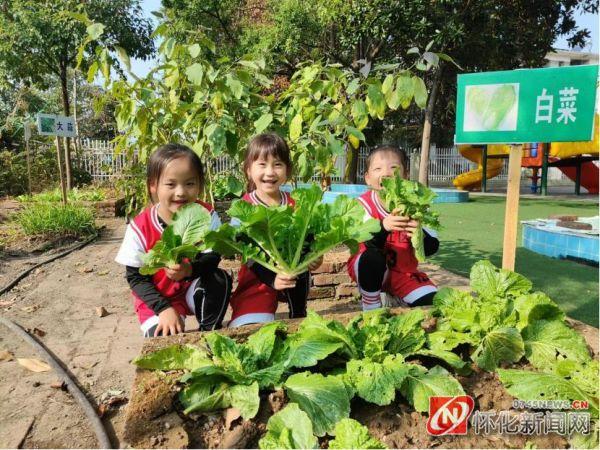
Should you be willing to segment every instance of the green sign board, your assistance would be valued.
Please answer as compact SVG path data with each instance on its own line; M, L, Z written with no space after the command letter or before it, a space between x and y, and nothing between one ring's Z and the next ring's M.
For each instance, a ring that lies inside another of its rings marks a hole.
M594 110L596 99L598 72L598 65L586 65L554 68L526 69L458 75L455 142L459 144L522 143L573 141L588 141L592 139Z

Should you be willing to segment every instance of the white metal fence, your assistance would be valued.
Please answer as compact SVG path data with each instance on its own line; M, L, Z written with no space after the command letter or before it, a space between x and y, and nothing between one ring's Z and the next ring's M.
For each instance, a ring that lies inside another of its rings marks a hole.
M85 139L81 142L82 151L79 158L80 167L91 175L94 181L99 182L111 181L121 175L127 164L125 155L115 153L113 144L108 141ZM430 183L439 186L452 186L452 180L458 175L476 168L477 164L466 159L458 152L457 147L439 148L432 144L430 151L429 169L428 170ZM209 161L215 174L239 170L235 161L225 155ZM358 182L364 182L365 164L369 149L363 146L359 153L357 176ZM558 168L549 168L549 181L556 185L572 183ZM420 149L413 149L408 152L411 171L411 178L417 178L420 153ZM503 168L499 175L489 180L488 184L492 187L497 187L506 183L508 173L507 169L508 159L503 159ZM333 183L339 183L343 181L346 157L341 155L337 160L335 165L337 174L331 177ZM532 171L523 169L522 178L527 179ZM313 177L313 181L319 182L319 177L317 174Z
M114 149L114 145L109 141L101 140L83 139L81 142L82 151L79 160L80 167L91 175L93 181L100 182L111 181L117 177L119 177L127 166L126 154L117 154Z

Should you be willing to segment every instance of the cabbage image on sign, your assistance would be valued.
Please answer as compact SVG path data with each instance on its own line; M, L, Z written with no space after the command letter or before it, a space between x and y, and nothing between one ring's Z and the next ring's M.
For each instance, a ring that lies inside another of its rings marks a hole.
M468 420L474 408L474 403L473 398L467 395L453 397L441 396L432 396L429 400L429 417L426 426L427 432L431 435L437 436L442 435L463 435L467 434L467 428Z
M506 84L474 85L466 87L466 95L464 131L513 131L517 129L518 102L519 87L519 83L508 83Z

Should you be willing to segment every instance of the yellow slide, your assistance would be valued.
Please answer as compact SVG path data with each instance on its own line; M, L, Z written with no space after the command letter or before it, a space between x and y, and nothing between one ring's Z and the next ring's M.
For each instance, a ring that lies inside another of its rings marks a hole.
M462 145L458 149L462 156L478 164L478 168L458 175L453 181L455 187L462 190L471 190L478 189L481 185L483 168L482 167L482 146ZM501 172L503 165L503 159L487 159L487 179L497 176ZM509 151L509 146L505 145L488 145L488 156L492 155L507 154Z

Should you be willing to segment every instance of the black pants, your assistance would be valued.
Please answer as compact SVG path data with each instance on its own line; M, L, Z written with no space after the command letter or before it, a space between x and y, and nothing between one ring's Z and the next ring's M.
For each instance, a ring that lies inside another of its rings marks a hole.
M367 248L361 255L358 263L357 280L360 289L367 292L376 292L381 291L387 267L387 262L385 254L381 250L374 248ZM432 304L435 293L427 293L410 304L410 306L423 306Z
M289 318L299 318L306 317L307 298L310 287L310 272L306 272L297 276L296 285L294 288L284 289L278 293L278 300L288 303L289 313Z
M193 297L196 317L198 321L200 331L206 331L218 329L222 327L222 322L228 306L232 288L232 280L230 275L223 269L219 269L205 273L200 276L194 290ZM158 325L155 325L145 332L145 337L153 337Z

